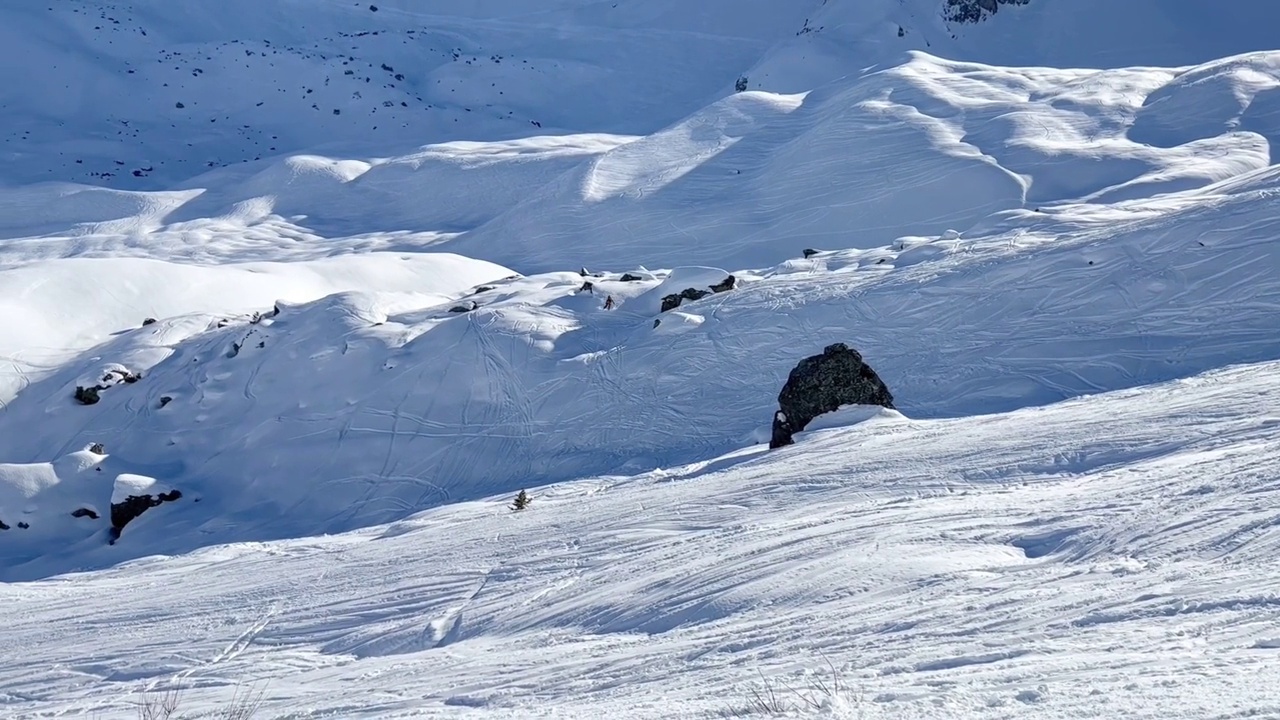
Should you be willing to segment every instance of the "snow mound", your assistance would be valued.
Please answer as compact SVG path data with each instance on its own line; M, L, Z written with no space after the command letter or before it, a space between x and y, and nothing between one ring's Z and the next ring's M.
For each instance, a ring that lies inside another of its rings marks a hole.
M0 356L10 362L0 364L0 402L6 402L23 388L45 376L49 369L94 345L128 336L127 348L82 371L79 384L94 383L105 369L122 368L137 372L158 362L181 340L231 318L271 312L275 302L306 302L341 291L373 287L414 296L417 302L444 303L482 282L507 276L511 272L493 264L442 253L409 255L374 253L295 263L249 263L204 267L151 260L120 258L81 258L35 263L0 272ZM143 328L146 318L163 321Z
M103 510L109 510L112 494L112 479L101 469L106 456L85 450L67 454L52 463L0 464L0 517L1 543L12 546L16 534L38 536L42 541L77 531L82 536L101 529L102 525L91 521L107 517Z

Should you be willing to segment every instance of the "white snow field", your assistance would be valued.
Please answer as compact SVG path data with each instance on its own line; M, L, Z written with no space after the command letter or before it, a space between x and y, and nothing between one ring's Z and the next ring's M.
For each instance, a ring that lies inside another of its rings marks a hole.
M1280 53L1280 5L1269 0L860 0L386 0L62 0L0 7L0 718L137 718L142 704L181 691L179 717L216 717L237 698L261 698L257 718L1234 718L1280 715ZM893 392L897 411L852 408L821 418L788 449L765 451L778 393L795 363L837 341L858 349ZM182 496L148 508L114 537L112 505L173 492ZM663 297L733 275L735 287L662 312ZM508 505L522 488L534 503L517 514Z

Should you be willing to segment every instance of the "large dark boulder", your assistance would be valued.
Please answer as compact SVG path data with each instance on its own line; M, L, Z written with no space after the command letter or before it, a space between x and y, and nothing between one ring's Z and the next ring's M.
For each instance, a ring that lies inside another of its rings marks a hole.
M791 444L793 434L801 431L817 416L834 411L845 405L871 405L893 408L893 398L887 387L871 367L864 362L860 354L843 343L826 346L822 354L806 358L793 369L778 398L780 410L775 413L770 448L776 448Z

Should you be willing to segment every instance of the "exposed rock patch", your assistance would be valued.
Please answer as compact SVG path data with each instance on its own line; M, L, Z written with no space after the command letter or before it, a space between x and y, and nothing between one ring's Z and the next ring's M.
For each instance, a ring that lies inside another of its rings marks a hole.
M179 490L167 488L153 479L134 475L120 475L116 480L111 502L110 516L111 520L110 542L114 543L120 536L121 532L126 525L151 508L180 499L183 495Z
M693 288L687 288L679 293L667 295L662 298L661 311L666 312L680 306L684 300L695 301L712 294L710 290L700 290Z
M952 22L963 23L977 23L996 13L1002 5L1027 5L1031 0L947 0L943 13L945 19Z
M137 382L142 378L141 374L135 374L125 369L111 369L104 374L100 382L91 385L77 386L74 395L74 399L84 405L92 405L100 401L101 397L100 393L117 384L132 384Z
M678 293L670 294L662 297L661 312L666 312L680 306L684 300L695 301L712 294L724 292L733 289L736 285L736 277L730 273L722 282L712 284L705 290L694 288L687 288Z

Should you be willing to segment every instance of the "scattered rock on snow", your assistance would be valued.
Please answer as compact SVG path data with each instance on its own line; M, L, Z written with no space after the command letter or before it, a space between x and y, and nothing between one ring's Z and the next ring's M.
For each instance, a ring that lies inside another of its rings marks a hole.
M687 288L678 293L670 294L662 297L661 312L666 312L680 306L684 300L695 301L714 293L720 293L733 289L736 285L736 277L730 274L722 281L709 285L707 290L692 288Z
M887 387L871 367L864 362L860 354L843 343L836 343L826 347L822 354L805 358L791 372L779 396L780 411L775 414L770 448L776 448L791 444L793 434L802 430L817 416L834 411L845 405L872 405L893 408L893 398Z
M105 447L103 443L94 443L89 447L88 451L96 455L106 455L105 451Z
M694 301L712 294L710 290L700 290L693 288L687 288L679 293L667 295L662 298L661 312L666 312L680 306L685 299Z
M996 13L1001 5L1027 5L1031 0L947 0L943 13L944 19L959 23L977 23Z
M730 274L722 282L710 285L709 287L712 293L721 293L733 289L736 285L736 279L734 275Z
M95 386L77 386L75 392L74 399L78 402L84 405L90 405L98 403L100 400L99 387Z
M96 404L101 398L100 393L119 383L130 384L138 382L143 376L126 370L117 368L106 371L102 377L101 381L92 385L77 386L75 390L74 399L84 405Z

